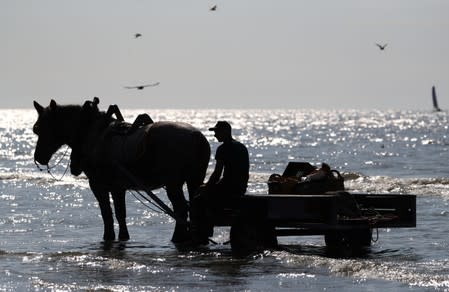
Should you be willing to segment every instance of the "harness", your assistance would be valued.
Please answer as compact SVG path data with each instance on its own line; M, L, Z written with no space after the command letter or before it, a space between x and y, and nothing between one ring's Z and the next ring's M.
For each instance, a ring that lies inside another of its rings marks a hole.
M84 161L88 159L86 151L91 149L87 149L90 145L86 138L86 129L96 127L102 140L99 142L100 148L106 147L109 153L110 157L106 155L105 159L109 159L111 167L118 170L120 174L133 184L139 189L144 190L149 196L143 195L140 191L136 190L139 197L132 193L141 203L152 210L157 211L145 203L146 202L151 204L158 209L179 222L186 221L181 219L161 200L148 188L147 188L123 166L124 162L129 162L137 160L145 151L143 147L148 127L143 127L153 123L152 119L146 114L139 115L133 124L126 123L120 111L116 105L111 105L106 113L98 111L99 98L95 97L92 101L86 101L82 107L78 125L69 139L66 150L53 166L46 165L47 172L56 180L60 181L65 175L70 164L73 175L79 175L82 171L86 171ZM72 149L70 159L63 174L60 178L56 178L51 171L60 164L67 155L69 147L69 144ZM114 159L114 151L120 153L121 160ZM40 171L44 170L36 160L34 158L34 163ZM133 159L127 156L129 152L137 153ZM116 120L111 116L116 115Z
M34 162L39 171L43 171L46 170L49 175L54 179L58 181L61 181L67 172L68 168L69 168L70 160L68 160L67 164L63 173L61 177L60 178L56 178L51 171L53 169L60 165L62 161L66 156L69 148L69 146L67 146L65 151L58 160L56 164L52 166L49 166L49 164L45 165L46 167L46 169L42 168L41 167L39 163L34 158Z

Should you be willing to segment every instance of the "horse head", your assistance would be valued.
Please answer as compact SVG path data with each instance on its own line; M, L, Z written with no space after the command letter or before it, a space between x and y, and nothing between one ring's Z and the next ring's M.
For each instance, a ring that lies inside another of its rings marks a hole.
M40 164L47 165L52 155L65 143L64 138L61 132L61 122L59 119L58 109L59 107L55 101L51 99L50 105L45 108L35 101L33 103L38 115L38 119L33 127L33 132L38 135L38 139L34 155L34 159Z
M59 105L51 99L50 106L44 107L34 100L34 106L38 114L38 119L33 127L33 131L38 137L37 143L34 155L34 159L40 164L47 165L52 156L62 145L66 144L72 148L72 152L77 146L78 140L83 136L83 132L89 125L99 114L98 104L100 99L94 97L94 101L86 101L83 106L73 105Z

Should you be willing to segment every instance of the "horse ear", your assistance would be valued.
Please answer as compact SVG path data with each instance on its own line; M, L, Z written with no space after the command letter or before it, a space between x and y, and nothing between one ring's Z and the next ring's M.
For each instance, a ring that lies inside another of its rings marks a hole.
M57 106L56 102L52 99L50 103L50 107L51 109L55 109Z
M38 113L39 114L41 114L42 113L44 109L43 106L41 106L38 102L34 101L33 102L34 106Z

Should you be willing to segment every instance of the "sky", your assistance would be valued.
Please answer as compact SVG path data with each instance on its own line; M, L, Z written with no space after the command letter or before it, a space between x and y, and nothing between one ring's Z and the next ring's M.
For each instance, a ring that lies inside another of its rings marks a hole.
M32 108L33 99L46 106L53 99L62 104L81 104L84 100L99 96L102 105L117 104L121 108L207 108L366 109L431 110L431 87L435 84L441 109L449 109L449 0L318 0L314 1L296 0L119 0L0 0L0 108ZM159 82L159 86L149 87L141 90L123 87ZM375 43L388 44L382 52ZM216 11L208 10L213 4L218 6ZM134 33L140 33L143 37L135 38Z

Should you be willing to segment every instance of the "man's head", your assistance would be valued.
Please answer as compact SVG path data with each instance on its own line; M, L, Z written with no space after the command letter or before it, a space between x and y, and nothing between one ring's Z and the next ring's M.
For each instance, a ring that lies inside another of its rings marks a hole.
M219 142L222 142L228 139L232 138L232 129L230 124L226 121L218 121L214 127L208 129L211 131L214 131L215 133L214 137L215 136Z

